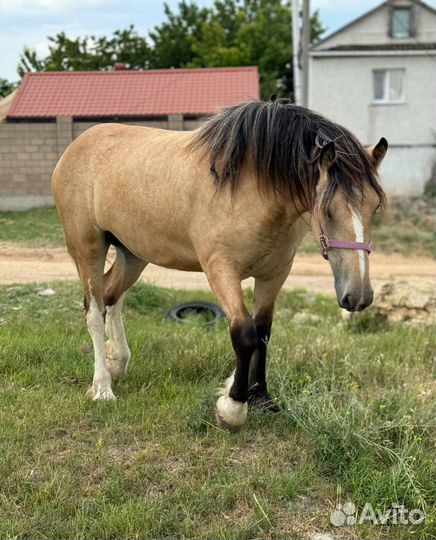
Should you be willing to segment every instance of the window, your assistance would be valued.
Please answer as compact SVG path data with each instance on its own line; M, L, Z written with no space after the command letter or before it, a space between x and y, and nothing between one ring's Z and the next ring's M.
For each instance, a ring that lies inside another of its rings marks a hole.
M387 70L373 70L373 96L374 102L391 103L396 103L403 102L405 98L404 93L405 69L391 69Z
M406 38L411 36L411 12L410 8L394 8L391 13L392 20L391 23L392 33L392 37L399 38Z

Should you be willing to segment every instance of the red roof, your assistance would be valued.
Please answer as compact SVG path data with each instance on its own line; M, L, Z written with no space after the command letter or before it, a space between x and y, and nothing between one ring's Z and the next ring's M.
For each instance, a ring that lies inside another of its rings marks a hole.
M55 72L27 73L22 82L8 112L8 118L50 118L58 116L89 117L137 117L182 114L196 116L214 114L219 108L247 100L259 98L259 79L257 67L236 67L234 68L205 68L133 71L87 72Z

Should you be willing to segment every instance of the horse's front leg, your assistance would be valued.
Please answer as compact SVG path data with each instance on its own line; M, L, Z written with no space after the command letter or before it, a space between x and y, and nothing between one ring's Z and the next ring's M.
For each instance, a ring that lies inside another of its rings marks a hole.
M255 324L257 336L257 345L250 362L248 400L250 404L263 406L273 411L278 411L279 409L270 396L267 387L266 367L267 349L271 333L272 321L272 312L263 314L262 316L254 320Z
M244 305L240 279L234 272L215 267L207 270L206 273L212 288L225 312L229 323L231 339L236 358L236 367L234 373L226 382L224 387L220 391L220 396L216 404L216 418L220 427L234 431L239 429L245 422L247 414L248 383L250 360L257 344L256 328Z
M270 396L267 389L266 368L267 350L271 333L274 307L277 296L285 280L289 273L290 267L284 270L280 275L270 280L255 279L254 300L255 308L253 318L256 329L257 339L257 345L250 362L248 398L248 401L254 405L261 405L272 411L278 411L279 409Z

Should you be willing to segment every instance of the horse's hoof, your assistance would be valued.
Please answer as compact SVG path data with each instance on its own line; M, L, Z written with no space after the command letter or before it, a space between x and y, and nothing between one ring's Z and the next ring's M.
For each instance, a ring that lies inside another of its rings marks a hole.
M242 427L242 425L238 426L235 426L227 423L223 418L218 412L215 408L215 416L217 424L220 429L228 431L234 433L236 433L240 431Z
M253 393L249 394L248 403L252 406L268 412L277 413L281 410L278 404L271 398L267 392L258 392L254 391Z
M87 391L86 393L87 397L91 398L94 401L100 401L98 400L107 401L112 401L116 400L116 398L111 388L98 389L92 385Z
M246 420L248 407L246 403L239 402L234 400L228 396L222 396L217 400L215 414L218 426L222 429L232 432L238 432L244 424Z

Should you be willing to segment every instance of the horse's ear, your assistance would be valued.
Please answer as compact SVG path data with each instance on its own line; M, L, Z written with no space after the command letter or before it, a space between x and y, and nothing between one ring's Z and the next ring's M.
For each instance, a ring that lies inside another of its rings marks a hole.
M385 156L388 149L388 143L386 139L382 137L378 143L373 147L368 148L367 151L372 158L374 162L376 167L378 167L382 161Z
M319 160L320 164L323 169L328 170L332 166L336 159L336 152L334 140L324 145L321 150Z

